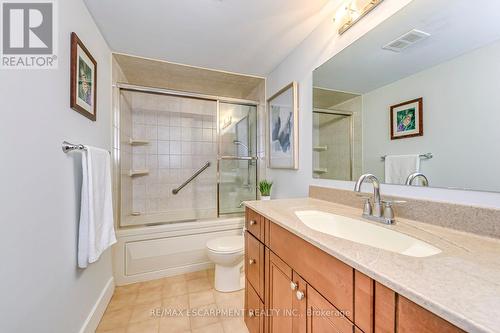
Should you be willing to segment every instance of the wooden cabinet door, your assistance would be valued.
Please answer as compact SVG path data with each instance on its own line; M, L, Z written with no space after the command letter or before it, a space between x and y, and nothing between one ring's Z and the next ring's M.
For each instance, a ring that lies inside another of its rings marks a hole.
M266 283L268 283L266 290L268 290L266 309L269 315L268 320L269 333L291 333L293 325L294 300L295 294L291 287L292 277L292 271L290 267L272 252L269 252L268 261L268 277Z
M249 332L250 333L264 333L264 306L262 302L256 292L246 279L245 300L245 313L244 320Z
M307 333L354 333L354 325L339 311L312 287L308 284L306 298L307 306Z
M437 332L442 333L464 333L466 332L455 326L443 319L414 303L402 296L398 296L397 313L397 333L412 333L416 332L423 333L433 333Z

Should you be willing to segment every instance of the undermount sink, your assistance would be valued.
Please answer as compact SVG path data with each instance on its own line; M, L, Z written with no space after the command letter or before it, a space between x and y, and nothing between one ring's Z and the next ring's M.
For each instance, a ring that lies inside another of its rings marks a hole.
M297 211L294 213L305 225L314 230L347 240L412 257L428 257L440 253L441 250L427 243L396 231L381 227L359 220L334 214L313 210Z

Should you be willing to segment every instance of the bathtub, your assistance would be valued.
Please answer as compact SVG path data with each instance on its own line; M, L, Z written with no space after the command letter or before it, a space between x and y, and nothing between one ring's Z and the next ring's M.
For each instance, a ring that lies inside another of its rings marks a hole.
M205 245L208 240L215 237L241 234L244 223L244 217L223 218L209 219L186 222L177 222L159 225L121 229L117 231L117 242L113 247L113 260L115 284L122 285L166 277L209 268L213 267L206 254Z

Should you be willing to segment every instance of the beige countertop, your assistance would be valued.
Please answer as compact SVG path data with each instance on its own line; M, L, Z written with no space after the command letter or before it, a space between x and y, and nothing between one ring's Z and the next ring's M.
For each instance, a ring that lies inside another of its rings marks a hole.
M423 307L447 320L468 332L500 332L500 240L481 236L409 220L397 219L396 224L388 226L378 223L373 223L379 226L397 231L425 241L439 248L442 252L434 256L423 258L411 257L356 243L313 230L303 224L293 212L301 210L318 210L360 219L361 209L310 198L244 202L246 206L319 248Z

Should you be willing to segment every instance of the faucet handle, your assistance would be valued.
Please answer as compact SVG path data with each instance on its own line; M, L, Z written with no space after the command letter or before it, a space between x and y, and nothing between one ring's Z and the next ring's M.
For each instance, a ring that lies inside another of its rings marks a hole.
M382 204L383 203L385 207L392 207L392 205L397 204L403 204L408 202L404 200L382 200Z
M372 198L365 196L363 197L362 197L365 201L363 209L363 215L370 216L372 215L372 207L370 199Z

